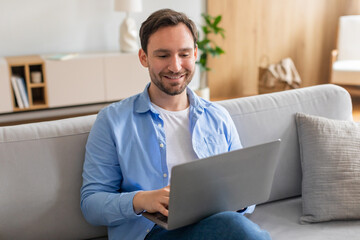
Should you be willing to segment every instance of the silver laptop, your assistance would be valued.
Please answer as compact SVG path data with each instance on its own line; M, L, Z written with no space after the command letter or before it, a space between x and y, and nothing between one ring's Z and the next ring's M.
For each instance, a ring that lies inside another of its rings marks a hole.
M229 152L202 159L188 163L177 165L172 168L170 184L169 216L166 217L159 213L143 213L144 216L167 230L173 230L199 221L213 214L225 211L236 211L251 205L265 202L269 199L275 171L277 165L280 140L275 141Z

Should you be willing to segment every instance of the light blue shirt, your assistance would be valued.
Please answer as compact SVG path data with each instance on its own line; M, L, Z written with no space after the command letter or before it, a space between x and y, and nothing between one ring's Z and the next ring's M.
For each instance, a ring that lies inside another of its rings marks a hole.
M88 137L83 174L83 185L81 189L81 208L84 216L89 223L96 225L104 225L108 227L108 239L144 239L147 234L153 227L154 223L135 213L133 209L133 197L138 191L159 189L169 185L169 174L166 159L166 141L163 123L158 111L152 107L148 93L149 83L143 92L109 106L100 111ZM228 112L222 107L214 103L209 102L198 97L188 87L187 92L190 103L190 122L189 131L191 132L193 149L199 159L213 155L237 149L242 147L236 128Z

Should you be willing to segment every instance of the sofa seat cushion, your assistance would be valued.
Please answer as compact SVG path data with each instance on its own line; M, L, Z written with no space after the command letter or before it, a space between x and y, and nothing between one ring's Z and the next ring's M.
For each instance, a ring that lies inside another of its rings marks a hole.
M264 204L258 205L253 214L248 217L262 228L268 231L274 240L289 240L287 239L295 240L299 239L314 240L334 240L343 239L352 240L359 239L360 233L360 221L336 221L302 225L299 221L302 214L302 201L301 197L297 197Z

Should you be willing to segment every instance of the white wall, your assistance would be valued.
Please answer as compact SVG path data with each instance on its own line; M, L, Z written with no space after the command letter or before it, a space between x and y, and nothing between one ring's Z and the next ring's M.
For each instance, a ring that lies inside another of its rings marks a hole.
M118 38L119 26L125 15L125 13L113 11L113 0L4 0L0 0L0 57L7 56L37 54L44 54L66 52L93 52L116 51L119 49ZM143 0L143 12L139 13L132 13L131 16L136 20L138 28L148 15L156 10L163 8L171 8L175 10L184 12L198 24L201 23L201 13L205 11L205 0Z
M0 57L37 54L46 54L76 52L80 53L85 52L104 52L119 51L119 45L118 41L120 24L125 17L125 13L121 12L115 12L113 9L113 0L0 0ZM206 11L206 0L143 0L143 12L130 14L136 20L138 29L145 19L153 12L162 8L169 8L186 13L196 24L202 23L201 14ZM191 85L192 89L198 86L199 71L198 70Z

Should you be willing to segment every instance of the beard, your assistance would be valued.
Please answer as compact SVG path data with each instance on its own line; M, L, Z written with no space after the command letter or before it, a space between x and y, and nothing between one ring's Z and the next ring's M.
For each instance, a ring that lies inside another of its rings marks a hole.
M191 81L193 77L195 71L191 71L187 70L177 73L169 72L161 72L157 75L151 71L149 67L149 72L152 83L153 83L163 92L169 95L173 96L181 94L186 88ZM185 79L181 82L171 82L163 81L163 79L168 77L172 78L176 78L181 76Z

